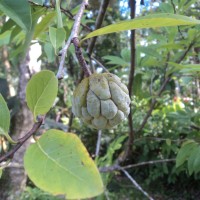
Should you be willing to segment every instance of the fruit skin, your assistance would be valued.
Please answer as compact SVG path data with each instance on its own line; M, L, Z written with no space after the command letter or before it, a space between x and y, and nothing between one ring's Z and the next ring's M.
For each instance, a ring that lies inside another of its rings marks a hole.
M76 117L80 118L80 120L87 124L89 127L100 130L113 128L126 118L129 114L130 110L130 102L129 93L127 87L121 82L120 78L115 75L110 73L106 73L98 74L95 73L88 77L83 79L82 81L75 90L73 95L72 104L72 111Z

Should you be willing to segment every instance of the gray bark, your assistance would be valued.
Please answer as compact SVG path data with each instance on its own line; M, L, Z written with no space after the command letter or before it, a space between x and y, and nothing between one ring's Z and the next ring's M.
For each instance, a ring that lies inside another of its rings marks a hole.
M20 62L19 71L19 84L18 95L20 103L20 108L16 115L15 116L13 122L13 126L12 133L14 133L13 138L13 139L17 139L22 137L26 134L25 133L29 131L33 125L33 118L31 113L27 107L25 101L25 95L26 87L29 77L28 69L29 57L28 52L26 58L21 64ZM4 174L3 178L0 181L0 199L5 200L17 200L23 191L26 185L27 175L26 177L25 171L23 167L9 167ZM25 151L27 147L30 143L30 141L27 141L15 154L13 160L13 162L18 164L19 166L23 166L23 159Z

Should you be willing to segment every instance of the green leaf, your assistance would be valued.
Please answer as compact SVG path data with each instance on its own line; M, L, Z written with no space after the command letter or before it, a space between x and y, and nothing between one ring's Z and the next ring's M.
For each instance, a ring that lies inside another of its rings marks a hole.
M0 135L1 135L5 136L8 141L13 144L17 143L9 136L8 131L9 133L10 123L10 113L6 103L2 95L0 93Z
M32 25L31 12L30 6L27 0L1 0L0 3L0 10L3 12L19 25L21 28L28 32L31 28Z
M200 64L191 64L185 65L179 64L172 62L168 62L172 67L173 65L173 68L167 72L167 76L168 75L175 72L184 73L193 73L200 72Z
M67 133L57 130L52 129L43 134L39 140L34 144L29 147L25 155L24 160L24 165L29 177L34 183L38 187L42 189L55 195L65 195L67 199L75 199L90 198L98 195L103 192L103 184L99 173L93 161L89 155L86 149L80 140L77 135L71 133Z
M49 111L53 104L57 95L58 87L58 81L54 73L50 71L46 70L44 70L34 75L28 83L27 85L26 92L26 100L29 108L32 112L35 120L38 115L43 115L47 113Z
M49 64L50 63L55 61L55 54L54 49L51 43L45 43L44 48L44 50L46 54Z
M51 27L50 26L49 31L50 40L55 50L56 50L60 47L62 46L63 42L64 42L66 37L66 33L64 29L65 28L57 28Z
M128 63L120 57L116 56L103 56L103 59L109 60L109 62L107 62L107 64L111 64L123 66L125 67L126 66L130 64Z
M0 170L0 180L3 172L3 169L1 167Z
M6 45L9 44L11 36L12 31L10 30L6 31L4 33L0 34L0 46Z
M10 127L10 113L6 103L2 95L0 93L0 127L4 132L8 132Z
M200 21L192 18L181 15L178 15L170 13L162 13L160 14L154 14L136 18L131 20L121 21L115 24L114 24L101 28L90 33L84 38L81 41L81 43L85 40L89 38L106 34L123 31L136 29L147 28L164 27L171 26L190 25L200 24Z
M39 36L39 35L45 31L45 30L53 20L55 18L56 14L56 12L52 11L54 12L51 12L47 14L42 18L41 22L36 25L34 35L33 39L34 38L35 38Z
M195 147L197 148L193 148L193 149L188 160L188 164L189 176L190 174L191 176L194 171L194 164L196 159L198 159L200 152L200 146ZM200 165L198 167L200 170Z
M178 153L176 159L176 167L178 167L182 165L189 157L194 148L198 147L197 146L197 143L191 140L189 141L188 141L184 143L183 144L181 147L181 148Z
M196 173L200 172L200 155L199 157L200 153L200 146L198 146L198 150L196 151L198 151L196 155L196 157L194 161L193 168L195 173L198 174Z

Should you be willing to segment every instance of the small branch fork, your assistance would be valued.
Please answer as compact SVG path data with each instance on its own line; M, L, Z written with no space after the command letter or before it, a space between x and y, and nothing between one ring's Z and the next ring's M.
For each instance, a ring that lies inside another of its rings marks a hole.
M65 60L66 54L69 47L72 41L73 41L76 51L77 59L78 57L79 62L81 65L86 76L89 76L91 73L87 66L87 65L83 57L82 51L81 50L79 46L79 42L78 38L79 30L81 22L81 19L83 15L85 7L87 7L88 3L88 0L83 0L83 2L76 16L75 21L71 34L64 47L62 50L62 53L59 68L56 76L57 76L58 79L62 79L63 75L63 71ZM18 143L9 151L7 153L0 157L0 163L7 160L12 159L16 151L40 128L41 124L42 125L45 118L45 116L38 118L38 122L35 123L30 131L22 138L18 139Z
M63 49L62 50L61 54L61 58L59 66L59 71L58 69L57 77L58 79L62 79L63 77L63 73L65 60L67 53L67 51L72 41L74 43L77 59L78 59L81 66L85 74L85 76L87 76L91 75L91 73L86 63L81 50L79 43L78 37L81 21L81 19L83 15L85 9L88 5L88 0L83 0L83 1L77 14L75 18L75 22L72 29L71 33Z
M151 115L151 114L155 107L157 102L158 101L154 98L153 100L152 98L152 102L150 107L139 128L136 132L137 133L141 131L144 127L146 124L148 120ZM179 64L180 63L181 63L183 59L184 59L187 54L191 49L195 43L195 40L190 43L190 44L180 57L179 59L175 61L175 62ZM164 81L160 88L160 90L158 92L157 97L160 97L163 92L164 91L166 86L171 79L172 74L170 74Z
M0 163L9 159L12 159L15 153L29 138L39 129L43 122L44 118L41 117L38 122L35 123L30 131L22 138L18 139L18 143L14 146L14 148L7 152L7 153L0 157Z
M138 190L142 193L144 193L142 194L148 198L148 199L153 200L153 198L145 191L143 189L135 180L127 171L126 169L128 169L141 166L148 165L156 164L161 163L171 162L175 162L176 159L162 159L164 160L159 160L144 162L139 163L125 166L122 167L118 165L115 165L107 167L103 167L99 169L100 171L101 172L106 173L104 172L118 171L122 171L129 180L130 180L137 190Z

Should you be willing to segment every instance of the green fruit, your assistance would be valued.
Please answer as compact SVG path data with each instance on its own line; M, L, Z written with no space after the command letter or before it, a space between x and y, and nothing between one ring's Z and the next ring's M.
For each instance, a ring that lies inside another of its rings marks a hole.
M89 125L89 127L97 129L107 129L115 127L117 125L127 117L130 111L130 102L129 93L127 87L121 82L120 78L113 74L109 73L104 73L102 74L93 74L88 77L83 79L82 81L75 90L73 95L72 104L72 110L75 116L81 119L81 121Z

